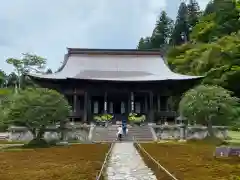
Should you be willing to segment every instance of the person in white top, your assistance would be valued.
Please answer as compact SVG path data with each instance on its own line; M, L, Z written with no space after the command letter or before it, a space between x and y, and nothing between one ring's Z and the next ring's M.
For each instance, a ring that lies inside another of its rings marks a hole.
M117 130L118 130L117 135L118 140L120 140L121 142L122 138L123 130L121 126L119 126Z

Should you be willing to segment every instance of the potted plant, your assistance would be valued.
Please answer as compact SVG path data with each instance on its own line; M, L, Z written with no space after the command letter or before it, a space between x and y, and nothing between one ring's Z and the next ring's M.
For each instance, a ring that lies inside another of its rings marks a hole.
M136 113L130 113L128 117L128 119L130 123L131 124L135 124L140 125L146 120L146 116L144 115L140 115Z
M112 121L113 115L105 113L105 114L100 115L96 115L92 118L96 121L97 124L104 125L105 126L111 119Z

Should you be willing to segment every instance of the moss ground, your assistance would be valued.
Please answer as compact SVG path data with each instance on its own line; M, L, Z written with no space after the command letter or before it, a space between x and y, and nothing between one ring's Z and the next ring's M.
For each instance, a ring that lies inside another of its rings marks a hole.
M0 180L39 180L43 179L54 180L95 180L97 175L100 170L106 154L109 148L109 144L80 144L78 145L72 145L68 147L57 147L36 149L32 149L22 150L19 147L12 151L0 152Z
M214 151L216 146L212 144L208 143L190 142L192 143L183 143L179 144L175 143L142 143L141 146L153 157L163 166L167 169L178 178L181 180L217 180L235 180L236 177L240 177L240 158L216 159L213 156ZM150 166L152 166L149 161L148 162L145 157L145 162ZM155 169L156 174L160 174L158 176L159 180L161 173L157 172L156 167Z

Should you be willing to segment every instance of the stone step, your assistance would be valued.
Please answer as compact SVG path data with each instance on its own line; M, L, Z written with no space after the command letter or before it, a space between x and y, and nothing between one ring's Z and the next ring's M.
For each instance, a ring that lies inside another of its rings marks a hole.
M144 131L146 132L142 131L144 132L138 131L134 132L128 131L128 133L130 133L134 134L132 133L137 134L146 134L147 136L147 134L151 135L153 133L149 132Z
M123 141L132 141L133 139L134 136L136 140L141 141L149 141L153 140L152 133L149 127L147 126L143 126L137 127L139 126L128 127L128 133L127 137L125 137L124 136ZM117 127L119 126L109 126L107 127L95 127L94 131L93 132L93 136L92 140L95 141L115 141L117 137Z

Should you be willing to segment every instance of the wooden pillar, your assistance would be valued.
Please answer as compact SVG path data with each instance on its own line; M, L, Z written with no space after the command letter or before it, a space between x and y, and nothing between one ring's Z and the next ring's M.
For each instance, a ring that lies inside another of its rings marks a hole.
M167 99L167 103L166 101L167 108L166 106L167 111L171 111L170 105L171 97L172 96L168 96Z
M128 93L128 104L127 108L128 106L127 110L128 109L127 113L129 114L131 111L131 93Z
M145 108L145 114L149 113L148 112L148 96L147 95L149 94L146 94L145 97L145 104L144 102L145 106L144 105Z
M153 122L154 118L153 104L153 93L152 90L149 94L150 100L150 104L149 111L150 109L149 114L149 121L152 122Z
M88 116L88 110L89 112L88 106L89 102L88 104L89 99L88 98L88 92L85 91L84 94L84 116L83 121L86 122L87 122Z
M76 88L75 88L73 96L73 110L76 115L76 113L78 108L77 107L77 99Z
M132 91L130 95L131 105L131 112L133 113L135 110L135 106L134 97L134 93Z
M105 90L104 97L104 113L106 114L108 110L107 107L108 106L107 99L107 92Z
M161 103L160 98L161 98L159 94L157 96L157 104L158 112L162 111L161 110Z

